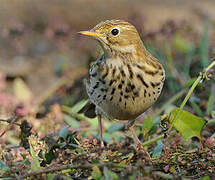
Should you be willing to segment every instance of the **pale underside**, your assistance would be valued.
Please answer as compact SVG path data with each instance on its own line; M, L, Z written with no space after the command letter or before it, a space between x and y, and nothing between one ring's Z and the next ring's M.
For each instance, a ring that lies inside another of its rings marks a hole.
M162 65L158 61L154 60L155 61L154 65L143 61L138 62L127 61L123 61L119 58L115 57L116 58L106 59L103 56L92 65L89 72L90 77L88 81L86 81L86 86L87 92L91 102L96 105L96 113L104 116L109 119L129 120L133 120L148 109L155 102L159 96L163 86L165 75Z

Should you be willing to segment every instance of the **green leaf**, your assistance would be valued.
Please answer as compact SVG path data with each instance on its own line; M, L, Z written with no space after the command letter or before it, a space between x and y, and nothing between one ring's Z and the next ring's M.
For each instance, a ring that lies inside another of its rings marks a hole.
M65 140L70 133L69 129L68 131L69 126L66 126L61 129L60 130L58 134L59 134L59 137L63 138Z
M107 132L111 133L119 130L123 128L123 124L121 123L115 123L111 125L107 130Z
M85 105L86 105L89 100L83 100L81 101L80 101L74 105L71 109L72 112L77 112Z
M208 49L208 22L206 22L205 25L204 30L202 35L201 40L199 47L199 49L201 60L203 67L204 68L209 65L208 51L209 47Z
M212 179L208 176L203 176L205 177L202 177L198 180L210 180Z
M51 173L47 174L47 178L46 176L47 180L54 180L54 179L56 175L57 174L52 174Z
M179 109L179 108L175 108L177 109L172 110L169 120L173 125L185 139L189 139L193 137L197 137L200 138L200 134L202 129L204 126L206 122L205 119L201 118L190 113L186 111L182 110Z
M103 171L105 179L106 180L118 180L118 175L115 173L111 171L106 167L105 166Z
M162 152L163 144L161 140L160 139L157 143L157 146L154 148L152 156L153 158L157 157L161 157L160 156Z
M97 167L99 166L94 166L92 169L92 174L91 175L93 179L97 180L101 180L102 178L102 174L99 168Z
M14 81L13 86L14 93L18 100L19 100L23 102L23 101L25 102L26 101L30 101L32 97L32 94L30 90L24 81L20 78L16 78Z
M214 98L215 98L214 94L210 94L207 107L206 114L209 115L213 109L214 105Z
M212 111L211 114L212 118L215 118L215 111Z
M147 135L152 128L154 124L153 121L152 117L150 116L146 118L145 118L143 122L142 131L145 137Z
M64 121L73 128L79 128L80 126L80 124L76 119L71 116L64 114Z
M9 168L1 159L0 161L0 175L8 170L9 170Z
M36 171L41 169L40 164L40 163L35 152L33 148L33 141L32 143L29 139L30 151L30 152L33 162L32 160L31 169L32 171Z
M21 154L21 156L22 156L24 160L23 161L25 165L29 166L31 164L29 160L27 159L25 154Z

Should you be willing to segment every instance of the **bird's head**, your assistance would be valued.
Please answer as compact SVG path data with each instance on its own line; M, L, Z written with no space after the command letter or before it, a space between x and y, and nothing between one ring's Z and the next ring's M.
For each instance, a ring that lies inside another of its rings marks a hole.
M137 51L141 52L144 48L145 49L138 33L135 27L129 23L121 20L109 20L102 22L97 25L93 28L87 31L81 31L78 33L85 35L93 37L98 40L101 44L106 55L107 56L111 56L119 52L124 53L136 53Z

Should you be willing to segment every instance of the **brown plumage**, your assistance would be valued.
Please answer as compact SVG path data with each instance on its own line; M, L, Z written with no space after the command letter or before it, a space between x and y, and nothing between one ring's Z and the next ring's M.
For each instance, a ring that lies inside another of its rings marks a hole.
M121 20L111 20L109 21L101 22L92 29L88 31L82 31L79 33L86 35L91 36L98 40L104 50L104 54L96 61L94 63L90 69L89 74L89 79L85 81L87 91L90 101L80 112L94 117L96 113L99 117L104 116L110 119L126 120L133 121L141 114L147 110L158 98L162 89L165 77L165 73L163 68L156 58L151 55L145 48L135 27L129 23ZM93 114L93 110L95 107L95 114ZM102 132L100 136L102 139ZM101 122L100 118L98 122ZM101 126L99 131L101 132Z

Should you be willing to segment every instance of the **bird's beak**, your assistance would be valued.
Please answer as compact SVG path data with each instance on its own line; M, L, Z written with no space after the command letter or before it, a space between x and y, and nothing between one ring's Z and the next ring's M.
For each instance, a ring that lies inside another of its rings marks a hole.
M92 31L94 30L91 30L87 31L81 31L77 33L88 36L97 37L97 38L102 37L102 34Z

